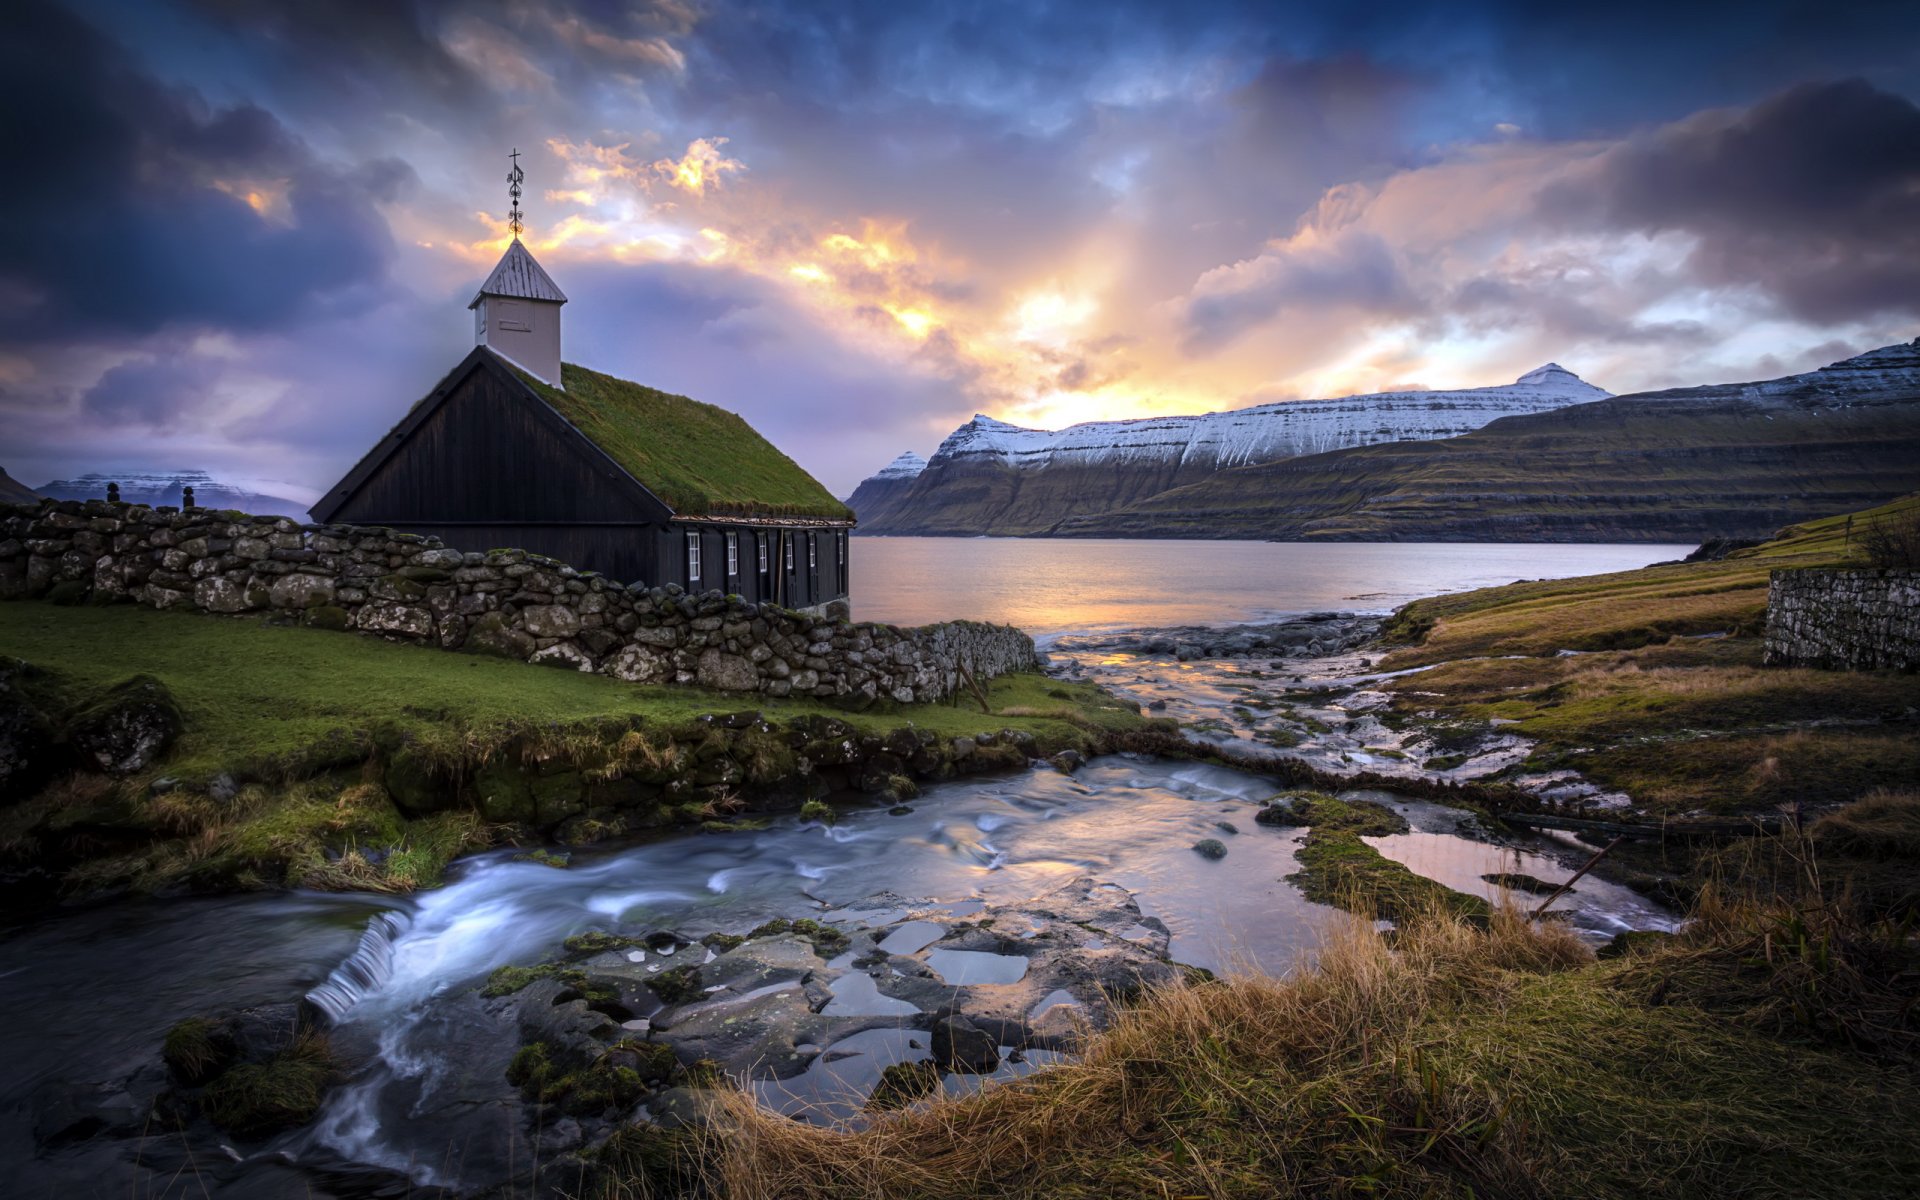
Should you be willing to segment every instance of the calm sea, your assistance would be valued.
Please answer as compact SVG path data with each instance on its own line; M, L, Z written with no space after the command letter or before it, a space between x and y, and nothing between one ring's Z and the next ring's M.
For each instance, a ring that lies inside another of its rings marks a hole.
M856 619L912 625L959 617L1010 623L1038 636L1105 629L1195 624L1222 625L1318 610L1385 611L1419 597L1531 579L1556 578L1629 569L1685 556L1694 545L1478 543L1295 543L1212 541L856 537L853 542L852 600Z

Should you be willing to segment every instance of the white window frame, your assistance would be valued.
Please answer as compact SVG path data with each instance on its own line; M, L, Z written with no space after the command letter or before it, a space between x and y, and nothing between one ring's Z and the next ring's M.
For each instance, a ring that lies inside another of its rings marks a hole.
M784 568L790 574L794 569L794 538L789 534L783 541L784 547Z
M729 578L739 577L739 569L738 533L733 532L727 532L725 536L727 574Z
M817 545L817 535L809 534L807 538L809 571L816 571L818 566Z
M835 537L836 547L836 565L844 567L846 560L846 533L836 533Z
M686 536L687 552L688 576L690 582L698 582L702 577L700 534L696 532L688 532Z
M761 533L755 535L757 555L757 564L759 573L766 574L769 570L770 560L767 534Z

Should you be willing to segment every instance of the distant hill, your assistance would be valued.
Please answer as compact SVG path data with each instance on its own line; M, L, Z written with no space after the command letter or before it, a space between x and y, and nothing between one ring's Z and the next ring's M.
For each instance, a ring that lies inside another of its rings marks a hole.
M845 501L863 525L869 522L883 523L891 518L910 492L915 481L927 466L927 461L913 451L905 451L880 471L864 480Z
M863 533L975 536L1039 534L1075 517L1094 517L1241 466L1375 443L1452 437L1508 415L1556 409L1611 395L1551 362L1506 385L1449 391L1411 391L1275 403L1215 413L1082 423L1059 431L1029 430L979 414L948 437L907 489L891 486L871 496L866 507L856 502Z
M1461 438L1370 446L1223 471L1195 484L1165 491L1112 512L1066 519L1047 532L1060 536L1450 541L1690 541L1716 537L1762 537L1791 522L1878 505L1920 487L1920 339L1863 354L1812 372L1767 381L1676 389L1623 396L1531 415L1505 417Z
M150 472L90 473L73 479L52 481L37 489L41 495L57 499L104 499L108 482L118 482L122 501L156 506L181 504L183 487L193 486L197 505L205 508L234 509L252 514L272 514L307 520L307 505L288 498L256 492L216 481L205 471L192 470Z
M41 498L37 493L16 481L2 468L0 468L0 503L28 503Z

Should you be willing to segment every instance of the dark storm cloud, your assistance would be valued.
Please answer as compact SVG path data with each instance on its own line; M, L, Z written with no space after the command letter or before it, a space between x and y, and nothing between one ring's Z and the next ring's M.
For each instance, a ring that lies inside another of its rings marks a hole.
M202 407L222 375L221 364L202 359L173 357L152 357L126 362L109 369L81 398L81 410L88 418L110 424L134 424L152 427L169 427L181 416Z
M1837 321L1888 311L1920 313L1920 106L1858 81L1799 86L1741 112L1708 112L1623 143L1592 166L1545 191L1540 212L1550 220L1647 233L1683 232L1698 240L1687 265L1700 281L1715 286L1751 285L1763 289L1792 315L1814 321Z
M16 167L8 184L7 219L0 227L0 276L10 302L8 338L24 340L146 334L167 325L254 329L282 326L342 291L377 291L391 255L391 235L375 203L397 195L410 174L405 165L388 161L345 171L321 163L269 113L249 105L212 109L191 91L163 86L136 68L117 45L64 11L31 1L14 11L0 57L0 160ZM236 195L251 179L283 191L284 214L265 218Z

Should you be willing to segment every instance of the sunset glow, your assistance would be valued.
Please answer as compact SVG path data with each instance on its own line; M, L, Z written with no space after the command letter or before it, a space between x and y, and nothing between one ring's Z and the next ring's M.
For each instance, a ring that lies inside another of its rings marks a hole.
M182 408L124 428L127 446L196 460L231 451L193 402L243 362L323 437L246 433L299 479L326 479L471 336L463 301L510 241L504 178L513 147L526 174L524 241L570 295L568 354L741 411L839 490L906 448L926 453L975 411L1041 427L1373 390L1499 384L1552 359L1615 391L1781 373L1910 336L1920 313L1911 222L1896 218L1920 186L1886 153L1829 189L1820 128L1880 129L1891 147L1920 116L1897 70L1850 81L1812 63L1781 76L1796 47L1779 42L1751 76L1675 72L1622 89L1612 57L1541 25L1513 35L1548 58L1511 57L1463 14L1452 28L1383 24L1366 35L1304 14L1287 22L1238 8L1186 25L1149 6L1114 9L1110 43L1097 52L1041 35L1018 13L988 41L935 10L868 15L830 26L804 8L603 11L566 5L534 15L480 5L410 31L405 59L352 29L314 27L318 57L273 67L189 50L214 29L197 10L161 2L179 28L126 49L99 29L74 35L157 80L139 103L166 109L115 144L146 146L126 185L150 204L159 178L176 206L208 192L255 227L209 217L169 226L208 240L196 253L275 258L225 271L258 292L237 311L213 295L198 309L77 321L7 351L25 370L19 440L53 472L77 450L70 436L91 388L129 360L179 375ZM1779 172L1784 218L1747 207L1695 164L1738 160L1748 179ZM233 333L241 358L200 361L151 340L175 322ZM88 307L30 268L6 286L55 314ZM250 16L222 37L280 47L303 17L282 28ZM1542 60L1571 91L1547 102L1535 75ZM319 64L328 52L357 83L344 93ZM1463 70L1422 69L1443 46ZM1015 45L1046 46L1044 66L1012 54Z

